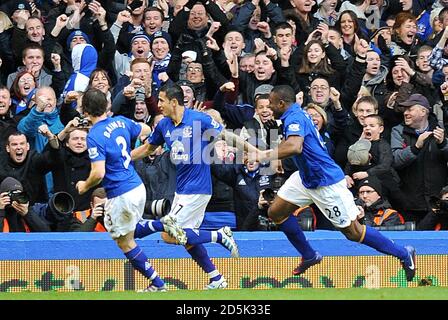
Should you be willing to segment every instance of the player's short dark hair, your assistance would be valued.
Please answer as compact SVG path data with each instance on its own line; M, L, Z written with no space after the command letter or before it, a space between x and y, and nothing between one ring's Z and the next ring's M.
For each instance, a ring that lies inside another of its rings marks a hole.
M82 107L83 111L94 117L98 117L102 115L106 112L108 103L106 95L100 90L93 88L89 88L84 94L82 98Z
M177 100L179 105L184 105L184 96L182 88L179 85L175 84L166 84L161 87L160 92L164 92L165 94L169 100L175 99Z
M279 99L284 101L286 103L294 103L296 99L295 94L295 93L292 87L288 85L277 85L272 89L271 93L275 93L278 97Z

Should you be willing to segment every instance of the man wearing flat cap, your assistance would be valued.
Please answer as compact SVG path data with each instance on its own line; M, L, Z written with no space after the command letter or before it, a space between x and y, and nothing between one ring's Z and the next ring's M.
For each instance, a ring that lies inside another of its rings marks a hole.
M405 108L403 123L392 128L391 145L394 160L393 165L402 180L401 189L407 197L405 202L403 215L406 220L418 222L422 219L430 207L429 202L430 197L438 195L443 186L445 186L448 176L447 164L448 156L448 145L444 129L439 127L437 120L427 99L422 94L412 94L408 99L399 105Z

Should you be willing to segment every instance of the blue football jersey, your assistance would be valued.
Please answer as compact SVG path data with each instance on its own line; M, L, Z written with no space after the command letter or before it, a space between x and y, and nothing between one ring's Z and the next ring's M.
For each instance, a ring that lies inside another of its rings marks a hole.
M108 118L98 122L91 128L87 137L87 143L89 156L92 162L104 160L106 172L103 181L103 186L107 193L108 198L112 198L128 192L143 183L135 170L130 156L131 150L131 141L139 136L142 129L140 125L130 119L120 116L116 117Z
M300 136L304 139L302 153L293 157L293 160L299 169L300 176L305 187L312 189L333 184L338 182L345 178L342 170L329 155L322 138L312 120L306 112L304 112L298 104L293 104L281 117L283 124L283 132L285 139L291 136Z
M181 122L176 127L171 118L166 117L161 120L156 127L147 141L153 145L162 145L165 141L170 150L171 161L176 165L177 174L176 179L177 184L176 189L177 194L212 194L212 185L210 167L210 156L213 146L210 142L211 139L219 134L223 129L222 125L215 121L208 115L197 111L186 108Z

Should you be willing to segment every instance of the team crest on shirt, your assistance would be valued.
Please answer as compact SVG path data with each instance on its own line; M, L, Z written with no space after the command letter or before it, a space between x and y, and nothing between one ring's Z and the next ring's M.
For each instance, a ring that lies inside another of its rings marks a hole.
M213 128L218 129L220 125L219 123L212 119L211 124L213 127Z
M181 141L174 141L171 146L171 154L170 154L172 162L184 161L188 161L189 157L189 153L185 153L185 148Z
M183 128L182 137L185 138L191 138L192 136L192 127L188 126L187 126Z
M300 131L300 126L301 125L297 124L293 123L295 124L290 124L288 127L288 131Z
M88 149L89 157L92 159L96 158L99 154L98 155L97 147L93 147Z

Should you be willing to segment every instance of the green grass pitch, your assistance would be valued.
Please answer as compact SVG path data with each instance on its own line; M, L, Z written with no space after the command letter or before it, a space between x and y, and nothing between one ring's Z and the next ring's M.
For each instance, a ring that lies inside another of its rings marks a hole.
M418 287L416 288L393 288L371 289L360 288L340 289L331 288L327 289L318 289L314 288L306 289L250 289L228 290L200 291L179 290L160 293L140 293L128 291L124 292L90 292L86 291L72 292L22 292L0 293L0 300L268 300L382 300L448 300L448 288L436 287Z

